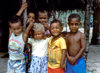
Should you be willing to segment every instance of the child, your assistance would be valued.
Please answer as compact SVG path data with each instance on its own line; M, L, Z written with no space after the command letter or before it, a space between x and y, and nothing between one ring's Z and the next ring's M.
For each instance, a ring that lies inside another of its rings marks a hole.
M28 41L32 46L32 51L31 62L30 69L30 73L48 73L48 65L47 56L48 50L47 52L48 48L48 44L49 38L44 39L46 38L44 38L45 29L43 25L39 23L34 23L33 32L34 30L33 37L34 38L29 38Z
M24 46L27 41L28 34L33 25L32 23L29 25L25 31L24 33L23 31L23 27L22 18L21 20L20 16L15 16L11 18L9 22L10 27L9 30L10 28L9 41L8 47L9 51L9 56L8 65L8 69L7 73L26 73L26 69L25 60L24 51L23 53L24 49Z
M30 58L31 54L30 56L31 52L31 47L30 49L31 45L28 43L26 43L25 46L24 50L26 63L26 71L27 73L30 65L30 61L31 59ZM31 12L28 12L27 16L26 27L28 27L28 26L31 22L34 23L35 21L35 13ZM17 13L16 15L21 16L23 12L28 6L29 5L25 2L26 3L22 3L21 7ZM29 33L29 36L27 37L32 37L32 29Z
M66 62L67 66L66 64L67 70L66 68L67 72L65 73L86 73L86 65L84 60L82 56L84 51L85 51L86 45L86 39L84 34L79 31L78 31L80 23L81 24L80 20L81 22L81 19L79 15L77 14L71 14L68 19L68 23L70 30L70 31L71 32L67 33L66 40L68 47L68 49L66 53L67 53L67 64Z
M38 18L37 18L39 23L43 24L45 28L46 32L45 30L45 35L49 37L50 35L50 30L49 32L50 28L48 24L47 25L48 21L48 12L45 10L41 11L39 11L38 14Z
M34 24L35 20L35 13L31 12L28 12L27 17L27 22L26 20L27 24L26 27L31 23L29 22L33 22ZM25 2L26 3L22 3L21 7L17 13L16 15L19 16L21 16L23 12L28 6L29 5Z
M64 39L64 37L63 39L61 35L62 27L61 22L58 20L53 20L50 25L50 30L53 37L49 40L48 55L48 73L64 73L63 67L64 69L65 55L66 47L66 43Z

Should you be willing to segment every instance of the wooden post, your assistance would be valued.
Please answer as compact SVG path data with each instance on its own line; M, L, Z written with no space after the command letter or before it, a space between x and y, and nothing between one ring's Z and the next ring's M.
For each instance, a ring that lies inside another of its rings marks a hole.
M90 24L90 19L89 8L89 4L86 5L85 17L85 21L84 26L85 30L84 30L86 37L88 43L89 40L89 36Z
M24 31L26 29L26 25L27 15L27 10L26 8L23 14L23 19L24 27ZM26 0L22 0L22 4L24 2L26 2Z
M90 25L90 13L89 8L89 4L86 5L85 17L84 28L84 32L86 36L87 45L86 46L86 53L88 50L89 41L89 37Z

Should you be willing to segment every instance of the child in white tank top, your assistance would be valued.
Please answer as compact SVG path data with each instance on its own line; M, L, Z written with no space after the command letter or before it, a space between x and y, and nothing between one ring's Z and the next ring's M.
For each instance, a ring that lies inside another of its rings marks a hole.
M9 30L10 28L9 41L8 48L9 50L9 54L8 67L7 73L26 73L26 67L25 63L24 48L26 41L27 43L28 34L31 29L33 25L32 23L28 26L26 30L23 32L23 24L21 20L22 20L20 16L15 16L11 18L9 22L10 27Z

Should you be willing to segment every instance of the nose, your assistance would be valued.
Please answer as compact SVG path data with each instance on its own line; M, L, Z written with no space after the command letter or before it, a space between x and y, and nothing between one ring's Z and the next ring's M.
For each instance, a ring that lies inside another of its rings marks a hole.
M54 28L54 31L56 31L56 28Z
M30 19L32 22L32 17Z
M77 25L73 24L73 28L74 27Z

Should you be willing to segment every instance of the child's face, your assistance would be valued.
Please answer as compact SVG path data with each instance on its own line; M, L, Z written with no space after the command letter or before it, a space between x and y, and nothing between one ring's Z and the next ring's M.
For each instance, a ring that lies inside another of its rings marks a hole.
M18 23L10 23L11 30L14 32L15 36L19 35L23 30L23 26L21 26L21 22L16 22Z
M31 12L29 13L28 14L27 22L30 22L28 23L33 22L34 24L35 20L35 14Z
M43 39L44 33L40 30L36 30L35 32L34 30L33 36L35 40L39 40Z
M68 24L71 32L75 32L74 33L78 31L79 27L80 23L81 24L79 19L77 18L73 18L69 20Z
M61 34L62 28L59 23L52 23L50 27L51 34L54 36L57 36Z
M48 14L47 13L43 13L39 12L38 15L38 19L39 23L43 24L48 22Z

